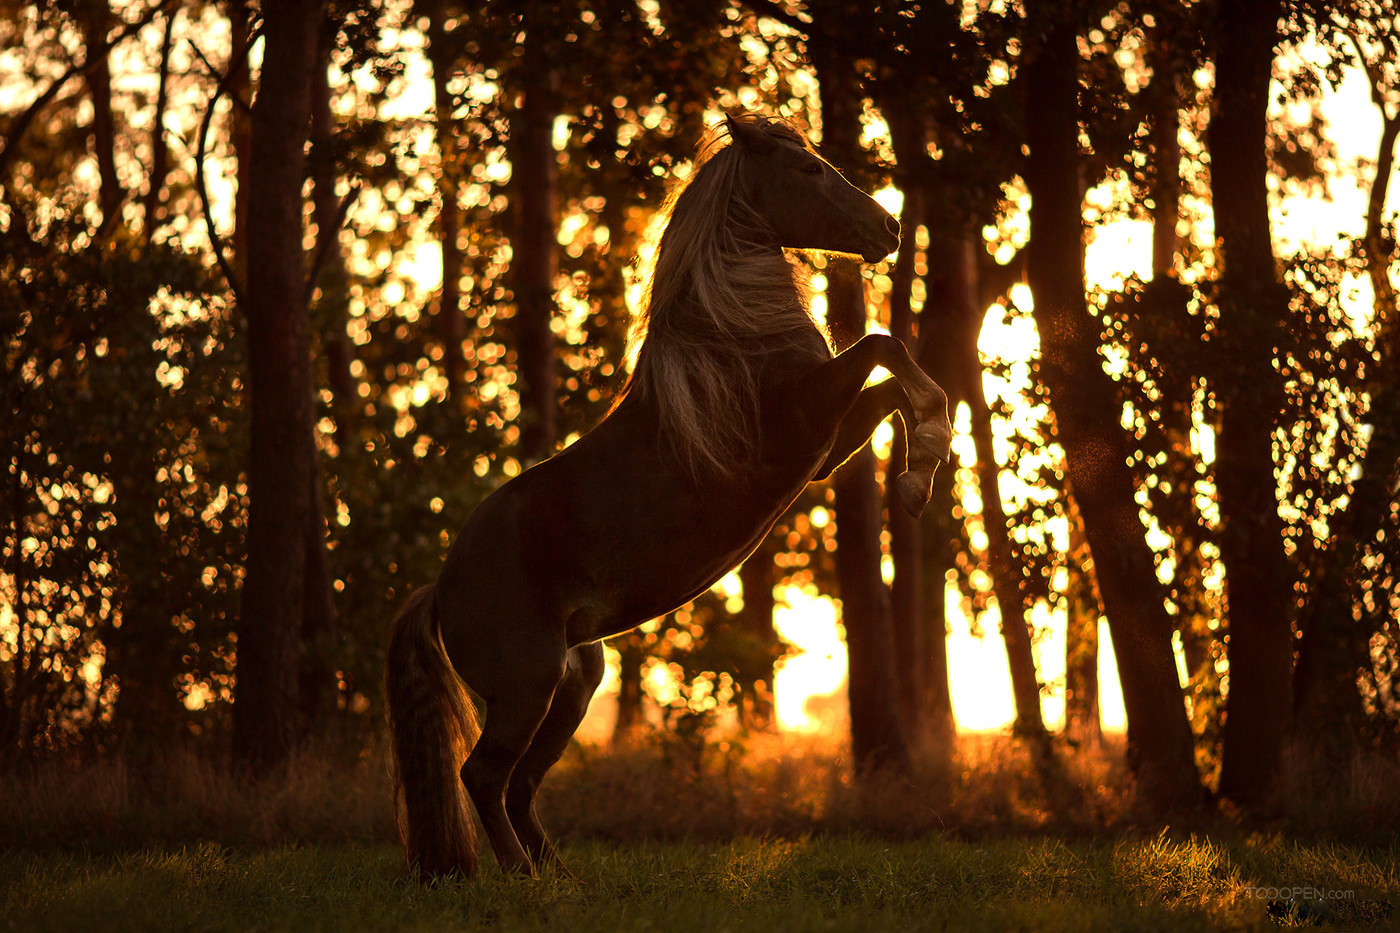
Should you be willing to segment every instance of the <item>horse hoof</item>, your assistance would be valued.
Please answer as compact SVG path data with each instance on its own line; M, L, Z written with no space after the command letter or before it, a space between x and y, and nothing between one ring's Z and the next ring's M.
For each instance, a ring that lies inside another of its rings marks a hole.
M931 498L932 472L927 473L907 471L896 477L895 482L897 495L904 509L912 516L918 518Z
M916 426L910 450L910 460L916 462L928 462L934 460L944 463L951 463L951 426L945 418L921 422Z

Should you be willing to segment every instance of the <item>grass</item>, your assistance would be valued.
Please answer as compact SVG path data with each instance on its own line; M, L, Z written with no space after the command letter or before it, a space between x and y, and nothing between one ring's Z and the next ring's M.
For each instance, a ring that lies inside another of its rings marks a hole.
M1391 892L1400 890L1394 851L1375 853L1339 847L1301 847L1270 838L1227 844L1163 836L1114 842L1033 838L978 843L941 838L896 843L845 836L790 840L743 840L727 843L580 843L566 847L565 856L584 881L506 877L490 865L476 879L425 886L404 879L397 852L389 846L329 845L229 851L214 844L104 856L59 853L0 854L0 917L18 930L432 930L488 928L501 931L692 930L1153 930L1274 929L1280 919L1337 929L1393 929ZM1258 887L1316 888L1292 897L1270 897ZM1325 898L1331 892L1351 892L1345 899Z
M574 748L546 783L540 807L574 871L585 880L503 878L486 853L479 878L425 886L404 877L394 838L386 768L377 753L302 755L279 780L248 784L207 756L177 753L139 768L118 760L42 763L0 774L0 930L302 929L683 930L1136 930L1273 929L1278 922L1336 929L1389 929L1400 919L1400 770L1394 762L1361 763L1290 782L1289 805L1268 821L1209 811L1167 827L1135 817L1119 748L1067 757L1056 786L1047 788L1021 747L1007 738L964 738L952 767L919 769L911 779L871 785L853 783L840 749L753 740L698 747L661 739L618 749Z

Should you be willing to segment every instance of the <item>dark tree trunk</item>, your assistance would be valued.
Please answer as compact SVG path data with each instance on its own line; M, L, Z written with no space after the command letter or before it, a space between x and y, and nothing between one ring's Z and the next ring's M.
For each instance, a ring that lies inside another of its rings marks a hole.
M1166 275L1174 271L1179 240L1176 227L1180 216L1181 183L1180 174L1181 147L1178 136L1180 125L1178 110L1180 103L1175 55L1166 36L1160 31L1152 53L1154 76L1147 90L1152 153L1152 188L1153 208L1152 269L1156 276Z
M909 755L898 712L889 594L880 576L880 493L874 477L875 457L868 445L855 454L834 475L837 550L836 561L849 663L848 694L851 724L852 755L858 775L908 768ZM836 276L831 275L828 295L835 306Z
M1138 512L1113 383L1103 371L1098 353L1099 324L1087 311L1084 294L1081 200L1078 179L1077 36L1064 22L1051 24L1026 69L1028 158L1024 169L1032 200L1028 269L1041 345L1041 372L1051 398L1058 436L1065 448L1069 477L1078 498L1113 638L1128 719L1130 762L1137 777L1141 804L1163 810L1194 804L1202 798L1192 738L1172 648L1172 630Z
M459 196L460 162L449 80L457 59L458 43L446 28L447 13L441 1L418 4L428 18L428 56L432 66L435 104L435 135L439 158L438 194L441 202L437 224L442 258L442 281L434 324L443 348L443 363L449 394L456 398L465 382L466 365L462 347L467 335L466 319L462 311L460 290L463 262L459 239L461 224L461 212Z
M922 517L925 561L924 607L927 614L926 723L927 749L943 764L951 763L957 732L951 701L947 648L948 630L945 599L948 574L954 569L964 523L954 514L956 507L951 466L945 483L935 480L932 498ZM957 341L949 338L950 329L956 329L972 308L981 303L966 292L972 277L956 264L947 239L936 245L931 236L927 256L926 303L919 316L919 336L916 360L924 371L937 377L949 395L948 408L953 412L964 399L966 380L959 378ZM923 204L925 228L932 232L941 228L947 219L936 215L932 202L937 199L932 191Z
M93 110L90 132L100 177L99 201L103 230L110 230L118 220L118 213L125 196L116 167L116 130L112 104L112 86L109 56L104 54L85 72ZM87 49L105 48L113 16L107 0L85 0L81 8L81 21Z
M232 267L241 280L246 279L249 196L252 185L252 162L249 157L252 145L252 121L248 106L250 98L252 67L248 59L253 38L252 27L253 14L247 0L228 0L230 28L232 33L227 94L233 102L229 115L232 149L237 158L234 221L231 243L233 253Z
M309 481L315 462L308 311L305 302L302 239L302 188L321 5L313 0L287 0L264 8L265 49L258 94L253 109L247 197L248 225L257 235L247 237L246 310L248 328L250 429L248 551L237 645L237 686L233 734L235 759L245 767L258 772L277 766L291 754L297 738L300 636L306 601L307 530L316 512Z
M1065 733L1072 741L1097 746L1102 740L1098 679L1100 602L1090 551L1084 532L1083 523L1072 495L1067 495L1067 515L1070 531L1069 551L1067 555L1068 584L1066 594L1067 607Z
M112 716L127 760L139 766L154 752L166 748L176 732L180 713L177 683L181 657L187 649L171 620L176 611L170 604L164 582L152 574L120 572L122 625L104 637L107 649L106 670L118 684L118 699ZM142 414L133 412L127 425L128 439L133 442L126 452L114 451L113 472L117 493L113 509L118 525L129 530L129 549L116 560L119 572L128 564L125 558L135 556L134 564L161 547L165 534L157 523L161 494L156 480L158 443L141 421ZM144 232L149 241L160 222L168 158L163 122L168 100L170 60L176 11L165 17L154 120L149 188L144 201ZM101 195L104 205L110 196L120 202L121 192ZM111 124L110 111L104 122Z
M1288 297L1277 279L1269 227L1266 154L1268 93L1281 6L1278 0L1224 0L1220 13L1215 97L1209 132L1212 168L1212 199L1223 268L1221 284L1221 335L1233 371L1222 378L1222 428L1215 466L1222 520L1220 547L1225 567L1229 617L1229 689L1222 741L1221 793L1242 805L1260 805L1268 799L1278 775L1291 712L1292 638L1289 613L1294 575L1284 553L1283 523L1278 511L1272 438L1284 400L1282 380L1273 368L1274 336L1286 318Z
M557 266L556 235L558 165L553 143L553 124L558 112L558 72L550 61L546 34L537 19L528 19L523 62L524 86L520 108L512 115L512 186L515 193L518 228L512 270L515 277L516 315L514 325L521 399L521 458L527 465L551 456L556 442L557 377L554 356L554 338L550 325L555 308L554 291Z
M339 241L341 210L335 187L338 179L329 77L334 36L332 25L322 22L311 95L311 172L313 183L313 215L317 228L316 255L321 264L315 271L320 289L312 318L313 334L325 359L337 440L344 447L356 391L350 368L351 351L346 331L348 303L347 277ZM306 527L306 571L302 629L300 677L301 736L309 736L324 727L337 710L339 689L335 659L338 631L330 556L327 547L327 527L324 515L321 457L314 455L309 475L310 517Z
M612 738L613 745L624 743L637 733L643 723L642 710L643 696L641 667L646 654L640 642L640 633L634 632L614 640L613 645L620 654L618 705Z
M851 722L852 754L857 775L908 769L910 753L900 720L890 596L881 574L881 494L875 479L875 457L868 444L849 459L832 477L835 499L837 552L836 565L849 660L848 696ZM851 81L850 68L823 47L812 47L822 92L823 154L859 186L863 158L858 141L861 100ZM866 332L866 309L863 280L855 261L835 258L828 264L827 321L839 349L856 342Z
M319 458L313 449L312 466L308 474L309 515L305 527L305 576L299 671L300 737L305 738L324 728L337 709L339 688L335 660L338 629L333 592L333 577L327 545L327 528L322 505L323 489Z
M983 509L983 520L988 540L987 565L1002 618L1001 624L1016 710L1015 732L1031 740L1043 740L1046 736L1040 701L1040 683L1035 663L1031 631L1026 616L1027 608L1021 584L1022 571L1015 558L999 489L999 468L994 457L991 413L983 393L980 362L976 345L977 334L974 326L959 345L967 357L964 371L971 380L966 392L971 418L971 431L977 455L977 474Z
M897 501L893 484L888 484L886 500L894 575L891 587L891 605L899 706L906 736L915 744L925 732L929 637L924 608L922 520L910 516ZM897 260L891 274L890 331L913 352L916 347L913 328L912 291L917 262L914 229L923 213L922 189L906 177L905 202L901 213L902 239ZM891 463L905 463L907 450L902 432L897 432L891 455Z
M924 712L924 732L920 739L921 747L935 763L951 764L957 732L951 701L947 648L948 629L945 600L948 572L954 568L955 541L959 534L953 514L954 502L952 481L950 475L947 481L934 483L932 497L923 517L924 590L923 599L927 651L922 675L925 691L922 700Z
M331 110L330 55L335 36L330 25L322 27L312 93L310 168L313 184L313 215L317 230L316 251L322 262L316 271L319 294L313 313L313 326L326 364L326 378L331 392L338 447L346 447L346 432L356 404L358 390L350 367L355 354L347 333L349 302L348 276L339 240L340 227L343 221L341 200L336 191L339 176L336 158L335 123Z
M773 595L774 577L774 549L771 535L744 562L739 569L744 605L740 618L736 620L758 643L761 648L776 653L779 639L773 625L773 619L776 603ZM771 730L774 725L773 671L770 665L764 677L755 676L741 682L741 715L746 728L760 731Z
M960 386L959 397L969 405L985 531L988 537L987 565L1002 617L1002 630L1017 713L1015 731L1033 742L1037 753L1049 752L1040 702L1040 687L1021 581L1021 570L1015 558L999 489L999 470L992 452L993 435L991 413L984 394L981 361L977 345L984 316L974 299L976 273L971 243L965 238L933 234L930 241L930 264L937 267L946 281L943 297L947 319L941 335L954 353L953 368Z
M164 218L165 186L169 170L168 147L165 135L164 120L169 98L170 66L174 28L178 11L174 11L165 16L158 74L158 87L151 139L152 153L149 177L149 185L144 204L144 225L147 238L151 239Z

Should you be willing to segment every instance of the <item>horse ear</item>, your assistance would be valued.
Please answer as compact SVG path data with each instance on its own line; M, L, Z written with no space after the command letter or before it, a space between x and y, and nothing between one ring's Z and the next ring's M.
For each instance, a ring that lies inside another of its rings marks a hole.
M751 151L761 153L772 151L777 145L777 140L763 129L759 122L754 118L744 119L745 115L730 113L724 117L731 139Z

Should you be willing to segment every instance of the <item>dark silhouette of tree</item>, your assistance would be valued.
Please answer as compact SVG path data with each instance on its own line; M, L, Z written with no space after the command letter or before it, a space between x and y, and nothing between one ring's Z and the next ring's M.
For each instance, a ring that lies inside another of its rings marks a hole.
M252 117L247 200L247 254L246 307L249 359L250 415L248 553L238 638L238 678L234 717L234 754L242 766L264 771L289 757L298 739L300 638L308 593L307 539L320 507L311 496L314 463L310 329L302 241L302 191L322 6L312 0L292 0L263 10L264 55Z
M1049 391L1058 436L1065 448L1068 472L1082 516L1114 642L1127 715L1131 760L1144 804L1167 810L1200 798L1200 786L1194 763L1192 738L1171 646L1172 625L1163 604L1151 553L1143 538L1115 392L1098 360L1098 323L1086 313L1084 290L1083 236L1078 171L1078 57L1075 31L1064 14L1044 24L1042 40L1026 54L1026 137L1031 151L1024 170L1032 201L1027 270L1041 342L1041 376Z
M1288 294L1277 280L1269 224L1266 141L1269 88L1282 4L1222 2L1218 23L1215 94L1209 133L1213 208L1222 264L1220 287L1220 338L1231 359L1232 375L1222 380L1222 427L1215 464L1222 519L1221 552L1225 564L1229 619L1229 687L1222 747L1221 793L1242 804L1259 804L1268 799L1278 775L1291 708L1292 638L1289 601L1293 573L1286 560L1274 478L1273 435L1283 407L1283 382L1273 363L1278 330L1287 317Z
M875 457L868 443L837 470L831 482L836 495L837 573L850 667L849 688L852 755L858 775L908 768L909 749L899 716L899 694L889 591L881 576L882 501L875 477ZM811 49L822 86L822 152L838 168L861 183L862 157L858 142L860 99L848 73L842 74L840 60L819 44ZM866 331L866 300L861 276L853 260L835 259L828 262L827 322L839 351L856 342Z

